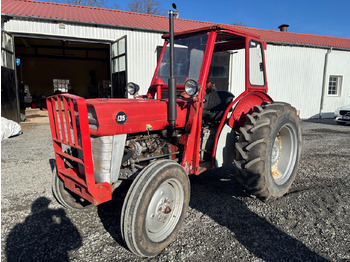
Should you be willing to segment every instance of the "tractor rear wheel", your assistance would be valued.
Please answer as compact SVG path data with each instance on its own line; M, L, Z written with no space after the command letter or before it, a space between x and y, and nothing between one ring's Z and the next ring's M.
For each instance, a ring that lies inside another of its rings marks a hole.
M64 187L64 183L60 177L58 176L56 166L53 171L52 191L54 196L59 203L63 206L70 209L79 210L94 206L91 203L70 191Z
M190 195L190 186L188 176L184 169L180 165L173 161L169 160L162 160L154 163L145 168L137 177L133 182L125 198L122 210L121 221L121 227L122 235L129 249L135 254L141 257L153 257L159 253L172 242L182 225L188 207Z
M294 108L290 105L285 103L270 103L255 107L253 114L248 114L245 123L240 129L240 134L239 139L236 144L235 164L238 170L237 179L250 194L254 195L263 200L277 198L283 196L289 189L295 177L297 172L301 149L301 132L299 124L299 119Z

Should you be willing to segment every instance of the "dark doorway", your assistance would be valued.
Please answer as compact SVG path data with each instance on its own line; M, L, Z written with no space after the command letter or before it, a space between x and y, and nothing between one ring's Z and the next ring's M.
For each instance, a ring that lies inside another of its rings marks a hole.
M41 107L45 105L45 97L53 94L56 92L69 92L85 98L107 97L111 97L110 80L110 43L98 43L85 40L79 41L68 39L48 39L29 37L15 36L16 58L20 60L20 64L17 68L18 82L22 85L27 85L32 98L32 104L36 107ZM105 85L104 93L100 92Z

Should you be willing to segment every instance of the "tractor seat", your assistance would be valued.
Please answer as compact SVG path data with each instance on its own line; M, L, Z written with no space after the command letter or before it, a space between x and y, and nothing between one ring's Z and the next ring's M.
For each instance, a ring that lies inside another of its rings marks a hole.
M231 93L227 91L214 91L204 96L203 103L203 119L211 123L216 123L214 122L220 121L226 109L233 100L235 96Z

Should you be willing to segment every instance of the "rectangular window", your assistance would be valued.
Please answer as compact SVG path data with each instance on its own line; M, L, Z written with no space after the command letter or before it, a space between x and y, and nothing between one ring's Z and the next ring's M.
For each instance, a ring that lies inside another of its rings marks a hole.
M328 95L331 96L340 96L341 92L342 78L342 76L334 76L332 74L329 78Z
M265 84L264 68L263 61L263 48L261 43L253 40L252 39L249 43L249 80L251 85L256 86L264 86Z
M1 66L14 70L15 66L14 65L14 57L13 40L12 36L7 33L3 31L2 30L1 43L1 58L2 56L1 62Z
M202 34L196 35L175 39L174 46L174 73L176 80L176 84L182 85L189 79L198 80L200 74L205 51L206 43L208 39L208 34ZM162 58L159 69L157 73L157 78L161 78L166 85L170 75L170 44L168 42Z
M123 72L121 71L126 71L126 36L125 36L121 38L112 43L112 60L113 64L112 73Z
M68 79L53 79L53 84L54 92L58 92L57 91L64 93L68 92L70 84L70 80Z

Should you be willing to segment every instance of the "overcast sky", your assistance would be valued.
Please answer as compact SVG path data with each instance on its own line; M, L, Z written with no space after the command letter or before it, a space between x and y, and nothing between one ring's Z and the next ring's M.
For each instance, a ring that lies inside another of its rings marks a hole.
M289 24L288 32L314 34L350 38L350 0L294 0L284 1L262 0L210 0L202 0L198 1L192 0L159 0L165 10L171 9L171 3L175 2L180 13L180 18L228 24L235 23L241 23L249 27L265 29L278 30L278 26L282 24ZM108 8L114 8L115 4L119 5L120 9L127 11L129 0L106 0Z

